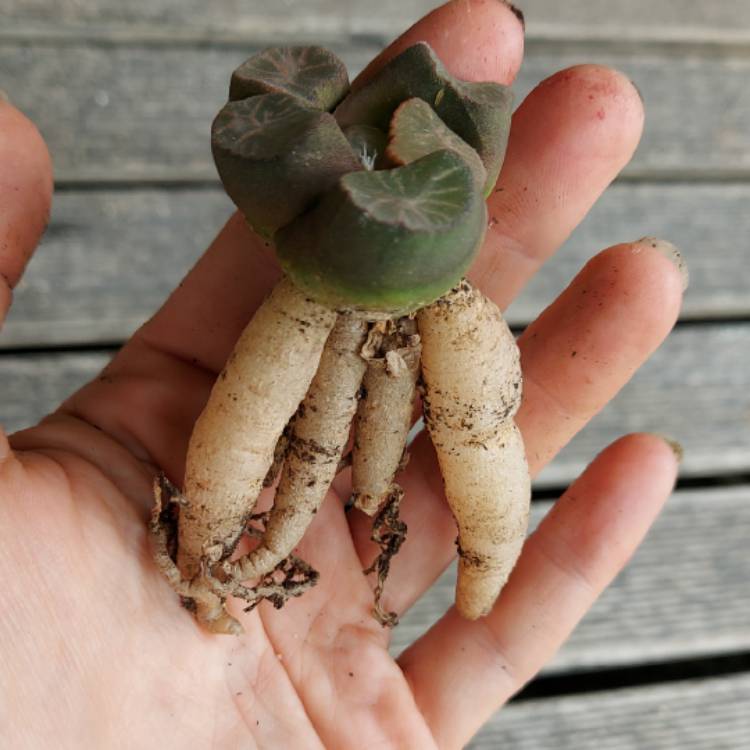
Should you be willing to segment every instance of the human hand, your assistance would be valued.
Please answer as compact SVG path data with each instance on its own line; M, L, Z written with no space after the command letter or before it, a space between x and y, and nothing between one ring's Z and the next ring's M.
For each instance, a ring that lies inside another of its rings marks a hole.
M190 430L238 334L280 274L272 256L236 215L157 315L135 334L104 372L38 426L0 441L0 578L5 604L1 626L0 704L6 708L4 736L10 747L300 747L459 747L504 702L545 664L637 546L672 488L677 460L665 442L649 434L626 437L604 451L562 498L532 537L491 615L473 623L461 619L452 610L395 662L388 654L388 633L371 618L372 587L361 571L373 558L368 518L343 512L346 480L342 476L300 546L300 554L322 574L317 587L278 612L264 605L249 615L233 609L247 631L239 638L209 636L199 629L153 566L146 527L154 472L161 468L179 484ZM640 136L643 114L640 99L627 78L606 69L583 65L557 74L538 86L516 113L504 170L491 199L488 238L470 277L503 309L571 231L630 157ZM645 241L612 247L594 258L521 338L525 399L517 418L534 474L615 394L670 330L678 314L683 278L659 246ZM522 27L509 8L493 0L460 0L435 11L391 47L388 56L419 39L427 40L456 76L510 83L522 62ZM46 220L51 180L47 154L34 128L7 104L0 104L0 270L10 286L16 282ZM438 576L455 553L455 532L429 442L423 434L402 479L409 538L392 566L383 605L402 614ZM8 291L0 282L0 311L7 309Z

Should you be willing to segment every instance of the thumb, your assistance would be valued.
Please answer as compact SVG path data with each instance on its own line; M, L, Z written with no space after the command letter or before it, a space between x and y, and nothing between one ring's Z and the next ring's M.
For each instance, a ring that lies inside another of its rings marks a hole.
M4 320L10 306L13 291L48 222L52 191L52 168L49 153L43 140L35 126L21 113L10 104L0 91L0 326Z

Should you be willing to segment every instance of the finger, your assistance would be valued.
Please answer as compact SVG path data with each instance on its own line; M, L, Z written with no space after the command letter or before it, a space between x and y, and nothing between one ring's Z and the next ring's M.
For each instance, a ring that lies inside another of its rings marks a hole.
M504 310L544 262L552 255L584 217L604 190L631 158L641 137L644 116L642 102L636 88L624 75L608 68L592 65L581 65L558 72L538 85L514 114L507 154L499 180L488 202L489 220L487 235L481 254L471 269L470 278Z
M398 667L387 655L387 632L372 616L372 592L368 581L363 577L360 564L350 540L342 503L330 493L299 546L298 554L320 573L319 583L298 599L290 600L279 612L267 604L261 606L264 627L276 653L283 655L283 663L324 746L328 748L389 747L423 748L431 746L428 732L422 721L414 722L414 706L409 687Z
M374 59L353 82L352 88L357 89L366 83L383 65L409 47L419 42L427 42L455 77L468 81L495 81L505 84L511 84L518 72L523 55L524 41L524 16L512 5L501 0L454 0L437 8L418 21Z
M554 303L527 330L519 341L524 375L524 397L516 421L522 432L532 477L602 408L607 404L665 338L677 319L685 279L672 258L672 245L649 240L609 248L590 261ZM456 527L444 497L439 468L428 436L424 432L412 446L412 458L401 480L406 493L402 514L409 529L406 543L393 561L386 589L385 606L403 613L433 582L455 556ZM370 560L375 551L369 540L369 523L360 516L351 526L363 562Z
M22 114L0 96L0 325L4 319L10 306L13 291L48 222L52 191L52 168L48 150L36 127Z
M412 686L417 703L426 718L440 747L462 747L490 715L550 660L584 614L629 559L645 535L672 490L677 470L677 460L672 448L657 436L641 434L623 438L603 452L557 503L526 544L518 564L493 611L485 618L471 622L460 618L454 608L400 657L400 664Z
M108 369L106 379L94 381L67 404L65 408L88 421L95 422L133 450L141 452L175 478L180 478L189 432L208 395L215 373L221 369L236 339L264 296L279 277L279 269L270 251L236 214L159 312L131 340ZM469 77L510 82L521 64L523 31L519 21L506 5L495 0L457 0L439 8L409 30L390 50L416 39L427 41L441 52L447 66ZM497 53L496 44L508 44L508 55ZM379 58L380 64L391 53L387 52Z

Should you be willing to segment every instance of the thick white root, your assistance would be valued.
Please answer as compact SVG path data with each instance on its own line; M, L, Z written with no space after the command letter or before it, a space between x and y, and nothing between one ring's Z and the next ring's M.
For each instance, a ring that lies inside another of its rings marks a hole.
M419 312L417 319L422 342L422 376L425 384L424 403L425 420L435 447L444 481L447 499L458 525L459 568L456 595L456 608L464 617L475 619L489 612L519 556L527 529L530 494L530 483L523 442L513 419L521 400L521 374L519 352L513 337L498 308L465 281L441 299Z
M179 520L177 564L183 578L188 581L200 574L207 560L217 562L229 556L243 532L272 461L276 444L284 428L304 397L316 371L325 343L336 321L335 313L305 297L289 280L284 279L277 286L244 330L212 390L207 404L195 425L189 444Z
M225 565L225 571L236 580L254 579L266 575L288 556L301 539L322 503L333 480L349 436L351 422L357 407L358 394L366 366L360 352L365 339L367 324L363 319L345 314L340 316L325 346L317 372L293 422L281 475L273 507L268 515L260 545L240 560Z
M406 441L411 425L413 406L420 366L420 343L414 320L404 319L395 324L383 325L382 335L373 337L372 333L377 334L377 325L371 334L366 353L368 365L363 382L362 396L356 413L354 443L352 454L352 488L355 506L369 515L374 515L391 494L395 475L402 465ZM393 331L387 332L388 325L394 327Z
M224 610L224 601L225 597L213 590L208 579L203 577L188 581L183 578L173 559L171 548L175 542L177 515L173 513L173 507L182 505L182 498L177 488L170 484L164 476L160 475L154 481L154 504L151 521L149 526L154 545L154 560L158 568L178 595L182 596L183 603L193 611L207 630L216 633L240 635L243 631L241 624Z

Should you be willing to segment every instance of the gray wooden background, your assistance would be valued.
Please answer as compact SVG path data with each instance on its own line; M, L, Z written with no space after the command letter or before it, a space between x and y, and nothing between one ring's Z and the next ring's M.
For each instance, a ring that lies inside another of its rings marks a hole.
M645 135L636 157L561 251L510 310L511 322L522 326L551 301L588 257L605 246L646 234L668 237L682 248L692 275L680 324L664 346L614 401L541 476L537 485L549 496L569 482L605 443L631 430L655 430L680 439L686 450L679 488L643 547L530 691L499 714L471 745L476 748L706 748L750 748L750 270L750 1L730 0L701 3L690 0L526 0L527 58L516 87L519 97L556 69L579 62L599 62L624 70L642 90L648 114ZM0 87L40 125L55 161L57 191L50 228L20 287L0 342L0 419L10 431L31 424L94 374L178 281L230 213L232 207L217 185L209 151L208 124L225 97L228 73L254 49L283 41L328 43L356 73L391 38L434 5L426 0L159 0L0 0ZM396 650L441 614L452 598L450 570L396 632ZM550 502L535 503L537 520Z

